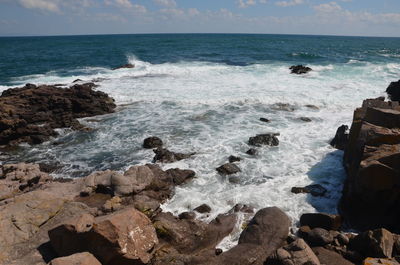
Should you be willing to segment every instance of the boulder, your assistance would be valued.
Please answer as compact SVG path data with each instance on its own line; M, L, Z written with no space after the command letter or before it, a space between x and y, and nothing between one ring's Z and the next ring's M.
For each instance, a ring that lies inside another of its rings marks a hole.
M353 265L355 264L351 262L344 258L339 254L335 252L322 247L314 247L316 248L312 248L313 252L315 253L319 260L321 264L331 265Z
M142 213L132 208L128 208L112 214L95 218L89 215L84 215L79 218L72 220L49 231L50 242L55 251L60 255L64 256L79 252L83 252L87 251L95 255L100 262L105 265L122 264L147 264L150 260L152 256L152 251L154 247L158 242L157 236L154 228L150 220Z
M28 83L25 87L5 90L0 97L0 145L13 144L24 142L31 144L39 144L49 139L49 137L58 135L54 129L59 128L70 127L73 129L83 129L84 127L78 122L78 118L100 115L113 112L116 106L113 99L109 97L106 93L92 90L96 86L92 83L85 84L76 84L69 88L61 88L54 86L42 85L37 87Z
M305 265L303 264L312 265L320 265L319 259L317 257L311 249L303 239L296 239L295 241L284 247L279 249L272 255L266 261L265 265L284 265L288 264L293 265Z
M236 156L231 155L228 159L229 163L232 163L241 161L241 158Z
M320 197L325 195L327 191L324 187L319 184L313 184L305 187L293 187L291 190L291 192L296 194L303 193L309 193L313 196Z
M252 148L248 150L247 149L246 154L253 156L257 154L257 150L253 148Z
M143 148L150 149L161 147L163 146L163 142L160 138L156 137L152 136L154 137L149 137L144 140L143 144Z
M173 152L168 150L161 147L157 147L159 148L153 150L155 154L155 157L153 158L153 162L171 163L185 159L189 158L195 154L196 153L192 153L186 154Z
M315 228L310 230L307 234L303 235L304 238L309 245L313 247L320 246L325 246L332 243L333 242L335 238L334 238L333 234L326 230L321 228Z
M206 204L203 204L199 206L194 209L194 211L198 212L199 213L210 213L211 211L211 207Z
M400 101L400 80L396 82L391 82L387 89L386 88L386 93L387 93L390 99L390 100L395 101Z
M344 150L348 143L349 139L348 126L346 125L341 125L337 130L335 136L331 141L330 144L331 146L340 150Z
M301 121L308 122L312 122L312 119L307 117L301 117L299 118Z
M241 172L240 168L236 165L232 163L227 163L221 166L216 169L217 170L219 174L224 175L229 175L234 174L240 172Z
M292 74L305 74L313 70L309 67L308 67L301 65L295 65L288 68L290 69Z
M358 235L350 241L350 248L362 254L367 257L378 258L388 258L392 257L392 253L394 244L394 239L392 233L391 233L385 229L375 229L377 230L363 232Z
M175 185L180 185L186 183L191 180L195 177L195 172L191 170L184 170L176 168L174 169L169 169L165 172L171 176Z
M322 228L328 230L339 230L341 226L342 222L342 218L338 215L335 215L323 213L307 213L300 216L300 225L303 226L309 226L311 229L316 228Z
M65 257L57 258L51 261L48 265L102 265L92 254L87 252L82 252L84 253L79 253L75 254Z
M363 265L381 265L379 264L386 265L399 265L400 263L399 263L394 259L384 259L372 258L368 258L363 261Z
M250 137L248 143L249 145L258 146L268 145L269 146L277 146L279 145L279 141L277 137L275 136L279 136L279 133L271 133L269 134L261 134L257 135L254 137Z

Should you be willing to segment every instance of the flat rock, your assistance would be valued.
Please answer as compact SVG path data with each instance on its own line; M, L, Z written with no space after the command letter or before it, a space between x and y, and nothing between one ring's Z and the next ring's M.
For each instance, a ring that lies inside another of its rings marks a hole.
M57 258L51 261L48 265L101 265L101 264L92 254L87 252L82 252L84 253L79 253L75 254L65 257Z

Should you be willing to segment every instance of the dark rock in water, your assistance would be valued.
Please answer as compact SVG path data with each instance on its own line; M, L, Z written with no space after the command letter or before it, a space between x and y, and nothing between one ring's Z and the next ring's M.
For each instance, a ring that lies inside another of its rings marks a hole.
M150 149L156 148L158 147L162 147L163 143L163 142L160 138L156 137L152 136L154 137L149 137L144 140L143 144L143 148Z
M211 211L211 207L206 204L203 204L199 206L194 209L194 211L201 213L210 213Z
M394 239L392 233L385 229L375 229L377 230L363 232L358 235L350 241L350 248L362 254L367 257L382 258L388 258L392 257L392 253L394 244Z
M300 225L303 226L307 226L311 228L311 229L316 228L322 228L328 230L339 230L342 224L342 219L340 216L336 215L329 214L323 213L306 213L301 216L300 221Z
M126 64L112 69L112 70L116 70L126 68L132 68L136 67L132 64Z
M77 79L72 82L73 83L82 82L84 80L78 79Z
M180 153L176 153L168 150L161 147L157 147L159 148L153 150L156 155L155 156L153 159L153 162L157 162L157 161L165 163L171 163L185 159L189 158L195 154L195 153L186 154Z
M237 162L241 161L241 158L236 156L231 155L230 157L229 155L228 161L229 159L229 163Z
M270 133L268 134L263 134L257 135L254 137L250 137L248 143L249 145L258 146L268 145L269 146L278 146L279 144L279 139L275 136L279 136L281 134L277 133Z
M262 123L263 122L269 123L271 121L269 119L265 118L261 118L259 119Z
M37 164L39 165L40 169L42 172L51 173L55 172L60 169L64 167L61 164L57 163L52 164L42 163Z
M196 214L193 212L184 212L178 215L179 219L195 220L194 219L196 218Z
M305 122L312 122L312 120L310 118L306 117L300 117L300 121L301 120Z
M291 190L291 192L296 194L303 193L309 193L313 196L324 196L327 191L326 189L319 184L312 184L314 185L309 185L305 187L293 187Z
M344 150L346 147L348 143L349 139L348 127L347 125L343 125L338 128L335 136L330 143L331 146L340 150Z
M228 163L221 166L216 169L221 175L229 175L234 174L240 172L241 172L240 168L236 165L232 163Z
M180 185L187 182L195 177L195 172L191 170L184 170L176 168L174 169L169 169L165 172L168 174L172 177L174 184L179 185Z
M400 80L396 82L392 82L386 90L386 92L388 95L390 99L390 100L395 101L400 101Z
M304 106L308 108L310 109L317 110L319 110L319 107L314 105L308 104Z
M230 183L235 184L239 184L241 181L240 177L234 176L230 177L228 178L230 179L228 179Z
M17 144L22 142L26 142L30 144L38 144L47 140L52 136L56 136L57 134L54 129L59 128L71 127L73 129L83 129L84 127L78 122L78 118L100 115L113 112L116 106L113 99L109 97L106 93L92 90L96 86L92 83L79 85L77 84L69 88L62 88L44 85L36 87L35 85L28 84L24 87L5 90L0 97L0 145L11 144Z
M288 69L290 69L292 74L305 74L311 71L312 69L309 67L307 67L302 65L298 65L296 66L292 66Z
M322 247L316 247L311 249L313 250L313 251L317 256L321 264L331 265L354 265L353 263L349 261L344 258L339 254L335 252Z
M253 148L249 149L247 152L246 150L246 154L251 155L253 156L257 154L257 150Z
M295 108L294 106L287 103L276 103L271 106L271 109L279 111L283 111L292 112L296 109Z

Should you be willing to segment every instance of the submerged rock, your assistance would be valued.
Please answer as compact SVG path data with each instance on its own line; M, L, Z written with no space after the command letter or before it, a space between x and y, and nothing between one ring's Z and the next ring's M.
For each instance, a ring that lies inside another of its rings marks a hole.
M278 146L279 144L279 139L275 136L279 136L281 134L277 133L270 133L268 134L261 134L257 135L254 137L250 137L248 143L249 145L258 146L268 145L269 146Z
M307 117L301 117L299 118L301 121L308 122L312 122L312 119L311 119Z
M312 184L314 185L309 185L305 187L293 187L291 190L291 192L296 194L303 193L309 193L313 196L324 196L327 191L324 187L319 184Z
M195 155L195 153L191 153L187 154L173 152L168 150L161 147L157 147L159 148L153 150L155 154L155 157L153 158L153 162L157 162L157 161L165 163L171 163L185 159L189 158L194 155Z
M257 154L257 150L253 148L252 148L248 150L247 149L246 154L253 156Z
M259 120L262 122L268 123L271 121L269 119L265 118L260 118Z
M241 160L241 158L236 156L231 155L231 157L230 155L228 159L230 164L231 163L242 161Z
M292 74L305 74L313 70L309 67L308 67L301 65L295 65L297 66L292 66L288 69L290 69Z
M234 174L240 172L241 172L240 168L236 165L232 163L227 163L221 166L216 169L221 175L229 175Z
M44 85L36 87L35 85L28 84L24 87L4 90L0 98L0 144L2 145L26 142L30 144L38 144L47 140L52 136L58 135L54 129L59 128L70 127L73 129L83 129L84 127L78 122L78 118L100 115L113 112L116 106L113 99L109 97L106 93L92 90L96 86L92 83L86 83L81 85L77 84L69 88L62 88Z
M386 90L386 92L391 100L394 101L400 101L400 79L399 81L391 83Z
M124 65L122 65L114 68L111 70L116 70L120 69L129 68L127 69L133 68L136 66L134 65L129 63Z

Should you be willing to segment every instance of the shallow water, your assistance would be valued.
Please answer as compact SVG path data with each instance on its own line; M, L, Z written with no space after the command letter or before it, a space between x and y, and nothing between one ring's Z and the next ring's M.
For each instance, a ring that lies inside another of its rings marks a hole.
M382 96L389 83L399 78L400 72L399 39L248 35L188 35L185 40L181 35L148 35L150 36L88 37L70 37L75 46L67 43L68 37L43 41L47 46L54 42L66 47L64 52L58 49L40 57L37 71L15 67L0 78L3 89L27 83L48 84L60 83L68 85L78 78L87 81L96 80L100 90L113 97L119 106L117 113L81 120L86 125L95 129L89 133L60 130L60 137L44 144L32 147L24 145L5 162L15 161L58 162L65 166L57 175L73 177L83 176L94 170L114 169L123 170L132 165L150 163L153 156L152 151L140 148L144 138L154 135L161 137L171 151L197 152L193 158L162 166L166 168L189 168L196 171L197 177L193 182L177 188L175 196L164 205L163 209L177 214L194 208L205 202L213 208L211 215L201 217L208 221L220 213L226 212L238 203L249 204L257 209L268 206L279 206L296 222L303 212L322 211L335 213L345 175L341 162L343 153L329 147L329 141L334 135L338 126L351 123L353 111L365 98ZM246 155L248 138L258 133L279 132L280 146L259 148L256 157ZM238 164L242 171L238 176L240 180L235 184L217 174L215 168L226 162L229 155L238 155L244 159ZM294 186L303 186L312 183L319 183L329 190L323 198L291 194L290 189ZM296 63L305 63L315 70L305 76L290 75L288 67ZM79 49L79 43L83 51L99 54L98 61L81 52L82 59L79 63L73 60L78 55L68 53ZM58 67L40 61L51 61L56 51L63 55ZM109 70L113 67L128 62L135 64L135 69ZM223 242L222 247L229 247L237 238L238 232ZM4 47L19 40L0 39L0 46ZM279 103L289 104L293 111L279 110ZM269 118L271 123L259 122L260 117ZM300 117L309 117L313 122L300 121ZM314 104L318 109L305 106ZM11 61L0 66L12 65Z

